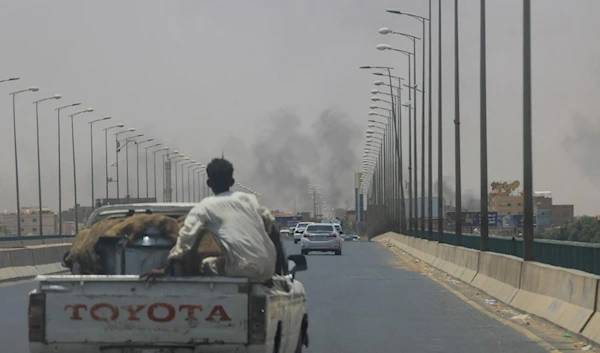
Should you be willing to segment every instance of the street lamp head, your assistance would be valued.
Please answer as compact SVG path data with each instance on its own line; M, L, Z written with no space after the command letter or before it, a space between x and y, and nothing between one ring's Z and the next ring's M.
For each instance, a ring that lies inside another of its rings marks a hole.
M13 81L18 80L21 78L15 77L11 78L9 78L8 81Z
M377 113L373 111L369 111L368 114L369 115L371 116L378 115Z
M397 14L402 15L403 13L401 11L392 9L387 9L386 12L394 14Z
M373 130L369 129L365 132L368 134L373 134L376 132Z
M126 130L129 132L134 132L135 130L135 128L130 128Z
M27 89L29 91L35 92L39 91L39 88L36 86L32 86Z
M84 111L87 112L92 112L95 110L92 108L88 108Z
M370 66L361 66L358 68L363 69L369 69L372 67Z
M178 150L174 150L172 153L176 154L180 152Z
M392 32L389 28L385 27L383 27L378 30L378 32L381 34L386 35Z
M60 94L56 94L52 97L55 99L61 99L62 96Z
M374 101L380 101L381 99L377 97L371 97L371 100Z
M389 50L393 48L389 45L385 44L380 44L375 47L379 50Z
M372 89L371 92L373 94L379 94L380 93L379 90L375 89Z
M373 75L382 76L384 76L384 74L380 72L374 72Z
M374 85L379 86L384 84L382 81L378 80L374 82Z
M125 126L123 123L118 123L116 126L116 127L121 128Z
M368 124L367 127L371 128L375 128L377 126L374 124Z
M377 105L373 104L368 107L371 109L378 109L379 107Z
M106 117L101 120L108 120L112 118L113 117Z
M196 160L191 160L192 163L196 163Z

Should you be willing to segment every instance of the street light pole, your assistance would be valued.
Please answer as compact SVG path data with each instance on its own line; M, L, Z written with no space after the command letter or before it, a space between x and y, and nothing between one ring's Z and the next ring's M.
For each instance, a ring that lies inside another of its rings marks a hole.
M106 118L96 119L89 122L88 122L90 126L90 150L91 160L90 158L91 164L91 197L92 209L95 209L95 205L94 184L94 170L93 149L93 124L97 122L111 119L111 117L104 117Z
M42 210L43 206L42 199L41 173L40 148L39 120L39 103L47 100L54 99L60 99L62 95L58 94L54 95L54 96L35 101L34 101L36 112L36 129L37 151L37 158L38 180L38 191L39 211L38 209L39 217L39 235L43 237L43 217Z
M456 182L455 186L456 198L455 227L456 241L455 245L460 246L462 245L462 220L461 187L461 172L460 149L460 101L459 78L459 43L458 10L458 0L455 0L455 21L454 25L455 53L455 131L455 166Z
M432 79L432 35L431 31L432 25L432 0L429 0L429 19L428 23L429 39L428 68L429 74L428 79L429 83L428 88L428 124L429 128L428 133L428 239L433 240L433 220L432 216L433 210L433 193L432 195L433 181L432 166L433 162L432 147L432 128L433 130L432 121Z
M146 188L146 198L149 198L149 185L148 166L148 149L162 145L162 143L158 143L150 146L144 147L145 153L145 174L146 180L145 184ZM156 174L154 171L154 183L156 186Z
M443 243L443 231L444 207L443 200L443 139L442 135L443 131L442 126L443 126L442 113L442 0L438 0L439 23L438 24L438 157L438 225L438 242Z
M128 137L125 139L126 159L126 189L127 193L126 198L130 198L131 197L130 193L129 184L129 154L128 150L129 144L133 139L144 136L144 134L139 134L134 136ZM138 170L138 183L139 181L139 168ZM136 158L136 164L138 164L138 160ZM139 187L138 189L138 199L139 197Z
M117 179L116 183L117 187L116 186L117 195L117 199L120 199L120 187L119 164L119 156L118 154L122 148L118 139L118 135L129 132L134 132L136 128L129 128L127 130L115 133L116 150L116 163L115 161L116 169L116 175ZM126 152L126 160L127 178L128 180L128 155ZM127 139L123 141L127 143ZM127 149L126 147L126 151L127 153Z
M57 131L58 159L58 199L59 205L58 210L59 222L58 220L59 226L59 235L62 235L62 224L63 226L62 217L62 189L61 174L62 176L61 169L61 133L60 135L61 129L61 118L60 114L61 110L70 107L78 106L82 103L73 103L73 104L62 106L54 109L57 111L57 121L58 127Z
M533 202L533 182L532 159L532 110L531 101L532 97L531 76L531 5L530 0L524 0L523 3L523 90L523 141L524 147L523 152L524 174L524 203L523 256L523 261L531 261L534 259L533 248L534 243L533 224L534 211Z
M139 145L144 144L142 143L150 142L154 140L155 139L151 138L143 141L134 141L136 145L136 179L137 177L136 184L136 190L137 188L136 196L139 200L140 181L139 172ZM145 158L146 164L146 190L147 188L148 178L147 163L147 149Z
M481 251L489 251L489 245L488 196L487 190L488 178L487 143L487 95L486 72L486 17L485 0L480 0L480 7L480 45L481 49L480 62L480 142L481 146L480 159L481 166L480 193L481 231Z
M157 182L156 163L156 154L159 152L163 151L167 151L168 153L169 148L165 146L157 150L153 151L153 171L154 191L154 197L156 201L158 201L157 192Z
M18 167L17 137L16 122L16 107L15 96L21 93L29 91L36 92L40 89L34 86L27 89L18 91L11 93L12 97L13 113L13 131L14 147L15 169L16 192L17 214L17 234L20 238L21 234L21 220L20 197Z
M109 178L108 167L109 169L108 162L108 130L110 130L114 128L120 128L124 127L124 124L120 123L119 124L112 126L103 129L105 134L105 176L106 200L110 199L109 198ZM118 179L118 174L117 177Z
M79 228L78 210L77 191L77 185L76 180L77 176L76 171L77 171L76 166L75 147L74 120L74 116L84 113L93 112L93 108L89 108L84 110L70 115L71 126L72 144L73 166L73 170L74 202L75 224L75 232L77 235Z

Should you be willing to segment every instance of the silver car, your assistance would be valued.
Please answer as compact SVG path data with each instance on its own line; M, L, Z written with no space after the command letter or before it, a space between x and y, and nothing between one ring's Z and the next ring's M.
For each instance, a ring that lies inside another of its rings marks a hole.
M301 242L301 253L306 255L311 251L315 251L326 252L331 251L338 255L342 255L342 239L339 232L333 224L321 223L314 223L307 226L302 235Z

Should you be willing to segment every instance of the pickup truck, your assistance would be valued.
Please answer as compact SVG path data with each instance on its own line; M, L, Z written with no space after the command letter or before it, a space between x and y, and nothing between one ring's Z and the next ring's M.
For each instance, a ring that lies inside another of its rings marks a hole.
M107 353L203 353L239 352L254 353L299 353L304 345L308 347L306 295L302 284L295 277L295 273L307 269L306 260L301 254L288 256L290 272L275 276L265 283L252 282L245 278L168 276L149 282L140 280L139 274L166 263L166 255L173 245L169 239L149 229L140 242L124 246L118 244L100 244L104 273L91 275L76 274L76 269L71 269L72 275L37 276L38 287L29 294L28 318L30 353L72 353L79 352ZM137 213L159 213L177 218L188 213L193 204L133 204L103 207L94 211L87 223L87 227L103 219L130 216Z

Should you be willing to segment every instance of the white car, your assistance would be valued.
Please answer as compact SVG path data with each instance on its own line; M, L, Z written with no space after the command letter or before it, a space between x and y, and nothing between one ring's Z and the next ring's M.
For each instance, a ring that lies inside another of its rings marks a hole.
M300 242L302 235L304 232L304 231L309 224L312 224L312 222L301 222L297 224L294 230L294 243L296 243Z
M301 240L301 253L305 255L312 251L326 252L333 251L337 255L342 255L342 239L334 224L320 223L314 223L309 225L308 225L303 234Z

